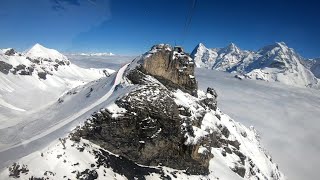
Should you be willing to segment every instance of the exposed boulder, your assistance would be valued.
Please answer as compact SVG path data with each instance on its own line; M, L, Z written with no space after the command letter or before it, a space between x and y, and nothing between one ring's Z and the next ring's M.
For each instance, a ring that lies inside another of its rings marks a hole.
M38 77L41 79L46 80L46 78L47 72L43 71L44 72L38 72Z
M8 56L13 56L16 52L13 48L10 48L8 49L3 53Z
M214 110L218 109L217 108L217 95L216 91L212 88L208 87L207 90L206 94L206 98L202 99L202 101L201 102L205 104L207 106Z
M3 74L8 74L10 70L13 66L12 65L2 61L0 61L0 72L5 73Z
M14 164L10 166L8 170L9 170L9 177L18 178L20 178L20 174L27 174L29 171L28 166L24 165L20 165L19 163L14 163Z
M27 67L23 64L20 64L18 65L11 70L11 71L13 74L26 75L32 75L33 71L34 71L34 67L33 66Z

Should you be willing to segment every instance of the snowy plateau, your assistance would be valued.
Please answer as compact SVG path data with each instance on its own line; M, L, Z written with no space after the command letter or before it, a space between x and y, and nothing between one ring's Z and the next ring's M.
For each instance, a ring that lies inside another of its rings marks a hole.
M320 150L318 137L320 109L320 94L318 88L318 61L312 60L306 62L283 43L279 43L274 46L267 47L257 52L242 51L233 44L224 49L209 49L200 44L190 56L180 47L174 47L164 44L155 45L147 52L137 57L111 55L63 54L38 44L23 53L10 49L0 49L0 179L187 179L218 179L222 180L245 179L266 179L270 180L295 179L318 179L318 174L314 168L320 165L320 159L317 155ZM232 74L220 71L236 72L244 76L241 82ZM266 81L252 81L246 79L262 79ZM294 84L301 87L290 86ZM279 81L285 84L273 82Z

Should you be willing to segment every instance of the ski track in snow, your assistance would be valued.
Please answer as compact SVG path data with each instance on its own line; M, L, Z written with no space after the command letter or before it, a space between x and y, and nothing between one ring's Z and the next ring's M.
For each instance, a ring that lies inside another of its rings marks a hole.
M40 133L35 135L31 138L17 144L13 144L12 146L4 148L0 146L0 169L3 168L11 162L21 157L38 149L39 146L42 147L46 144L51 142L56 139L57 136L70 132L70 130L65 130L70 126L66 126L71 123L99 105L107 101L114 91L117 85L121 83L122 77L124 72L129 64L127 64L120 68L117 74L112 83L113 84L109 91L102 97L95 102L76 113L62 120L58 123L53 126L47 128L49 129L44 130ZM21 128L17 128L19 129L15 129L17 134L20 132ZM56 132L56 135L52 136L49 135ZM33 125L37 125L36 123Z

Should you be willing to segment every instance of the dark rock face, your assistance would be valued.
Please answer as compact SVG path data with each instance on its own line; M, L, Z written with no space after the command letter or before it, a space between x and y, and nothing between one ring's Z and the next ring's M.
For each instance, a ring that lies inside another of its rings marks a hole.
M18 178L20 178L20 174L27 174L29 171L28 167L25 165L21 165L17 163L14 163L13 165L9 167L9 177Z
M207 89L206 98L201 101L203 104L214 110L218 109L217 108L217 95L216 91L212 88L208 87Z
M14 49L10 48L12 49L7 50L4 54L8 56L12 56L16 53Z
M187 168L187 173L194 174L200 174L204 175L208 173L208 161L212 158L210 154L206 155L198 155L199 145L185 145L185 139L184 135L186 131L192 131L191 123L187 128L180 127L183 121L179 115L179 107L174 101L171 93L166 87L159 83L151 82L149 77L138 70L134 70L126 76L133 82L138 83L140 86L115 102L119 107L126 109L125 113L118 116L107 110L103 110L93 115L93 119L83 127L73 134L73 139L75 140L80 137L87 139L114 153L122 156L140 164L147 165L156 166L160 164L177 169L186 170Z
M30 57L26 57L26 59L27 59L33 63L38 64L38 65L41 64L41 61L37 59L31 59Z
M6 63L2 61L0 61L0 72L5 73L3 74L8 74L10 70L13 66L10 64Z
M246 172L245 168L243 167L236 166L233 170L232 168L233 171L237 173L237 174L243 178L245 176L245 172Z
M44 177L40 177L42 178L32 176L32 177L28 179L30 180L45 180L45 178Z
M79 172L77 175L77 179L82 180L94 180L98 178L98 172L97 174L96 170L91 170L87 169L82 172Z
M41 79L46 80L46 78L47 72L38 72L38 77Z
M32 75L32 74L34 70L34 68L32 67L26 67L25 65L21 64L17 65L19 66L14 67L12 71L10 71L14 74L25 75Z
M138 179L145 180L145 176L150 174L153 173L161 174L162 178L167 179L169 179L169 177L165 176L162 170L162 169L141 166L123 156L117 156L113 155L102 149L99 150L101 151L94 151L93 153L95 154L97 167L99 168L101 166L109 168L110 166L113 170L113 171L124 176L128 179Z
M142 72L152 75L156 78L163 83L185 91L193 95L197 95L197 83L194 77L194 63L191 57L186 53L184 53L182 47L175 47L172 51L172 48L168 45L155 45L151 49L152 54L148 57L146 57L142 65ZM168 80L170 82L164 82Z

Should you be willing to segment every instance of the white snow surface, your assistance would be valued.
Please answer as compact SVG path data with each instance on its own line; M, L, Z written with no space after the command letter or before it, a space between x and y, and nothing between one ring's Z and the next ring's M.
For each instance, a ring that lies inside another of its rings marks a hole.
M122 67L115 76L115 73L112 76L97 80L82 86L77 87L71 90L50 105L41 109L41 114L39 111L26 113L22 116L20 116L20 122L8 127L0 129L1 138L0 141L0 145L2 144L3 148L0 147L0 151L20 145L20 143L27 143L46 135L60 128L82 116L101 104L106 103L108 98L111 96L116 86L122 82L122 75L127 66Z
M62 141L57 140L51 143L49 146L39 150L23 158L19 162L19 164L27 164L29 170L28 174L21 173L20 179L28 180L31 176L38 177L44 177L48 178L52 180L59 180L64 179L64 175L65 176L70 179L77 179L76 177L77 173L72 173L73 171L77 172L81 172L87 169L91 164L95 162L95 158L92 153L93 149L98 151L100 147L87 141L82 139L80 143L75 143L67 139L63 146ZM121 180L126 178L116 173L110 168L105 168L102 166L95 169L99 175L99 179L117 179ZM6 179L17 179L13 177L9 178L9 171L4 170L0 173L0 177L6 177ZM83 152L80 152L77 148L86 146Z
M117 86L124 83L122 77L127 65L124 65L118 72L113 74L109 77L105 77L76 88L72 89L67 92L50 106L45 107L39 111L27 113L19 117L24 120L9 127L0 129L0 169L11 164L13 162L22 157L47 146L51 142L70 133L70 131L85 120L91 117L92 114L100 109L104 108L113 103L118 97L127 92L130 87L126 88L116 89ZM113 92L117 90L117 94Z
M320 91L308 88L302 88L290 86L279 83L245 80L239 80L233 77L234 75L228 73L212 70L200 69L196 69L196 77L198 81L199 89L205 90L209 86L214 88L218 94L218 106L227 114L248 127L252 125L255 127L261 137L261 142L265 148L272 156L273 161L277 163L282 171L288 178L293 180L308 179L318 179L319 175L315 168L320 166L320 157L317 155L320 151L320 145L319 136L320 128L319 124L320 110Z

